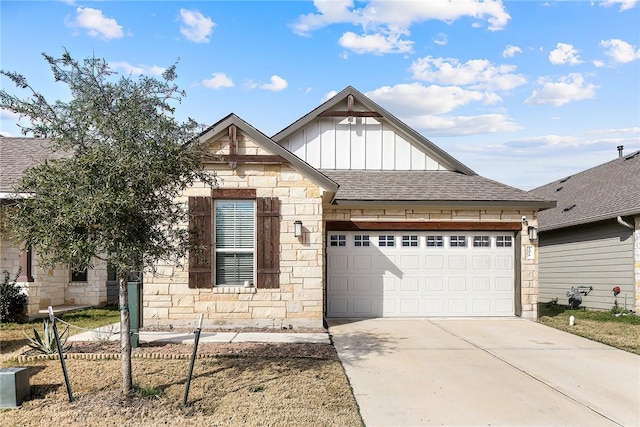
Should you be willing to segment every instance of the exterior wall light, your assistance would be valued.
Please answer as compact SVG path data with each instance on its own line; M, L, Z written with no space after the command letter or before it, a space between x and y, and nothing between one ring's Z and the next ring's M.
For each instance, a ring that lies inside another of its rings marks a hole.
M296 220L294 223L294 236L297 237L302 237L303 233L302 228L302 223L300 220Z
M538 239L538 230L536 227L532 226L528 226L528 233L529 239L530 241L534 241Z

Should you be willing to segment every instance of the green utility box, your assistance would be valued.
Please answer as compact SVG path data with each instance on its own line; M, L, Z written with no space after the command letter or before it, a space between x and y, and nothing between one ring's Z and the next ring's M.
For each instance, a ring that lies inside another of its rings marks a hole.
M131 348L138 348L139 336L139 330L142 326L142 280L134 281L127 282L128 288L128 304L130 320L130 332Z
M27 368L19 367L0 368L0 408L18 408L26 397L30 395L29 373Z

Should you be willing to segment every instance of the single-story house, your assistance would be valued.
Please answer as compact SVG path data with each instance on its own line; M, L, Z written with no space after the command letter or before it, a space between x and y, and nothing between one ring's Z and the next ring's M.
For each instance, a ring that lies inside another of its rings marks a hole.
M579 287L583 290L582 307L607 310L613 308L616 298L620 307L640 312L640 150L624 156L619 146L619 158L532 190L533 195L557 200L557 206L539 213L539 301L543 302L558 298L560 303L568 303L566 292ZM620 287L620 292L616 297L613 290Z
M7 210L21 195L14 194L13 189L25 170L42 162L46 159L62 158L66 154L50 151L48 139L38 138L0 137L0 271L5 270L9 272L12 278L20 270L20 275L17 281L28 296L27 314L31 317L36 317L49 306L97 306L117 302L118 292L117 281L113 272L108 272L107 266L97 259L93 269L80 272L75 272L65 266L48 269L41 268L38 264L37 247L23 253L14 245L5 222Z
M536 229L539 211L556 206L553 201L483 178L351 86L335 96L270 138L233 113L203 131L199 138L206 145L205 168L218 176L219 186L194 185L185 192L182 201L190 207L193 242L206 249L191 253L185 267L159 265L154 276L146 275L143 290L144 326L193 325L204 312L204 326L320 327L325 317L519 316L537 319L538 277Z

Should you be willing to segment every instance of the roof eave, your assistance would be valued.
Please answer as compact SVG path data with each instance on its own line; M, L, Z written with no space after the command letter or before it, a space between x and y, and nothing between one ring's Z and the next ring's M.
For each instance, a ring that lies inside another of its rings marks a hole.
M587 218L583 218L572 221L565 222L552 225L548 226L539 225L539 231L540 233L548 231L552 231L576 226L584 225L597 222L609 220L615 220L619 216L623 217L626 216L636 216L640 215L640 210L636 209L631 210L623 211L614 214L610 214L595 216Z
M459 208L471 208L473 209L484 208L532 209L537 211L555 207L555 202L551 201L498 201L476 200L387 200L347 199L341 199L338 197L333 200L333 205L338 205L342 207L385 206L408 206L413 207L418 206L448 208L452 207Z

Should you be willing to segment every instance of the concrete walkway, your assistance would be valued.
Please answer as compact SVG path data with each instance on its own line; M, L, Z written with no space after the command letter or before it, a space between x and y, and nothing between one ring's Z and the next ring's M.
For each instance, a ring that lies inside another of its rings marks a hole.
M251 332L210 332L202 331L200 337L199 343L228 343L251 342L282 343L312 343L331 344L328 333L293 333L275 332L271 333L267 332L263 333ZM163 342L187 344L193 344L195 337L194 333L152 332L141 332L139 336L139 342ZM89 331L74 335L69 337L68 341L81 341L104 340L120 341L120 323L115 323L106 327L98 328L100 332L94 331Z
M366 426L425 426L429 425L470 426L486 425L499 426L640 426L640 356L597 343L529 321L520 319L389 319L347 320L331 319L329 331L352 386Z

